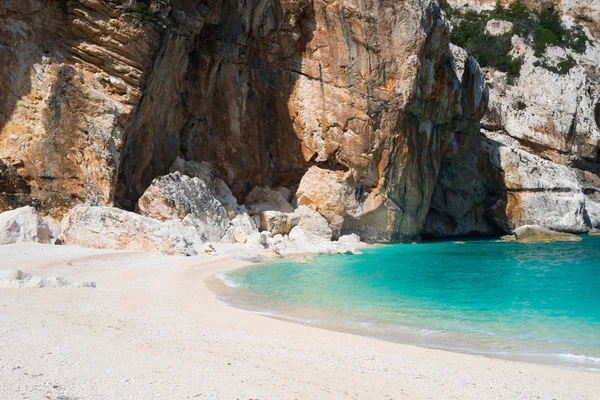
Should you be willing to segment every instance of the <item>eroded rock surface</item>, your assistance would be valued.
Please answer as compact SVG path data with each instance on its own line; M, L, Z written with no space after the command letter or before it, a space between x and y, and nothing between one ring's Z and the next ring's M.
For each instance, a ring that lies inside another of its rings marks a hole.
M175 172L155 179L139 200L137 208L140 214L163 221L170 220L180 221L185 219L186 225L198 227L201 236L206 241L219 241L230 226L227 210L214 196L210 189L200 178L192 177Z

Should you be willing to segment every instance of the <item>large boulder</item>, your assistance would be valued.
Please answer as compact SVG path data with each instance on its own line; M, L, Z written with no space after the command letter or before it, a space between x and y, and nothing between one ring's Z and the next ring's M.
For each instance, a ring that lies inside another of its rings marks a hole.
M349 174L342 171L332 171L313 166L306 172L301 181L295 197L299 206L306 206L319 212L328 222L330 226L334 237L338 237L343 227L346 220L352 214L357 211L358 207L354 194L354 189Z
M247 242L249 238L259 231L253 218L246 213L243 213L236 216L231 222L230 226L220 241L222 243L239 243L243 244Z
M52 243L55 236L55 234L47 223L38 213L34 207L27 206L6 212L0 214L0 245L22 242L27 242Z
M276 254L283 256L299 254L331 254L331 250L326 242L315 242L301 227L295 226L290 232L288 236L276 235L270 241L269 246L273 251Z
M294 211L294 215L298 217L297 227L298 226L303 229L303 231L310 235L315 236L328 241L332 239L332 230L328 222L321 214L306 206L301 205Z
M285 198L281 191L272 190L270 187L255 187L247 196L245 200L245 204L252 214L257 214L264 211L278 211L284 213L292 213L294 210L290 203Z
M149 186L137 203L139 214L164 221L169 220L182 220L187 218L186 225L198 226L198 230L204 241L219 241L230 225L227 211L220 201L216 199L212 192L201 178L181 175L178 171L155 179L150 187Z
M177 157L170 170L171 173L176 172L180 172L180 174L201 179L206 185L216 199L229 211L237 209L237 200L226 183L218 177L218 174L214 167L209 163L204 161L200 162L192 161L187 161Z
M588 230L588 235L593 236L600 236L600 229L596 228L592 228L589 232Z
M277 211L265 211L260 213L260 229L268 232L270 236L274 236L276 234L288 234L294 226L299 225L300 217L294 213L284 213Z
M582 241L581 237L573 234L553 231L544 228L538 225L526 225L515 229L514 232L514 236L503 237L503 241L515 241L519 243L555 242L568 241Z
M77 206L63 219L63 229L60 237L63 244L103 249L142 251L155 254L178 255L190 256L197 254L194 248L194 238L191 234L190 230L177 221L161 221L116 208L95 206Z

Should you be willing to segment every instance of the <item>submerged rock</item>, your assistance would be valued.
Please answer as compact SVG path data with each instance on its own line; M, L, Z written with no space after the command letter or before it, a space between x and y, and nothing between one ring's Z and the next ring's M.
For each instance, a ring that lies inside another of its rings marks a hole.
M130 212L115 208L95 206L77 206L63 219L63 228L60 239L64 244L103 249L142 251L155 254L178 255L190 256L198 254L194 248L194 238L189 229L177 221L161 221Z
M0 214L0 245L23 242L52 243L56 235L45 220L39 215L35 208L27 206L13 210L4 212Z
M510 236L501 238L505 241L514 241L521 243L550 242L571 241L582 241L581 237L573 234L553 231L542 227L538 225L525 225L514 230L514 240Z

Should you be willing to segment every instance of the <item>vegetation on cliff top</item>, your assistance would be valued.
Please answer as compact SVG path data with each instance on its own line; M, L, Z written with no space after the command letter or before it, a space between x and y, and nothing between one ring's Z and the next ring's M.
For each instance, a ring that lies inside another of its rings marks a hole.
M493 10L478 13L473 11L461 12L450 7L446 1L442 0L440 4L452 22L453 28L451 40L453 44L463 47L485 67L491 67L507 73L508 84L513 84L519 76L523 61L510 55L512 48L511 37L515 35L526 38L533 48L535 56L542 59L535 64L558 74L566 74L575 64L575 60L571 57L555 66L548 63L544 58L547 47L551 45L570 49L578 53L585 52L588 39L581 25L576 24L571 27L565 26L554 6L538 11L528 9L523 0L518 0L514 2L506 9L499 2ZM493 19L508 21L513 25L511 30L501 35L490 35L485 30L487 23Z
M154 22L158 22L158 18L155 11L150 4L144 1L138 1L136 4L136 11L140 16L140 20L142 24Z

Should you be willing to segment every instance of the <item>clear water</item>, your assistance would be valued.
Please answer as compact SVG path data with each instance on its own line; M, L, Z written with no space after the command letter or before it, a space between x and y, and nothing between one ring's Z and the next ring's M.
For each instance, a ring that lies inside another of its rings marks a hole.
M364 250L362 255L322 256L308 263L280 262L234 271L225 278L230 285L238 287L227 299L234 305L302 322L394 341L447 349L577 367L600 369L600 238L584 236L582 243L524 244L499 243L494 240L474 240L463 243L450 241L432 242L415 245L390 245Z

